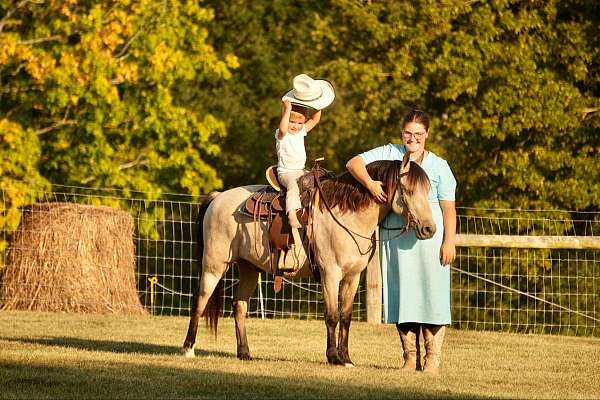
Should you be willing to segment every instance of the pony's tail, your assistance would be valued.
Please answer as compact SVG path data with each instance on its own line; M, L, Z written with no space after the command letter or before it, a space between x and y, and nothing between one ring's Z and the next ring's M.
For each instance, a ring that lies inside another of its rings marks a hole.
M203 315L205 318L206 325L214 335L216 338L217 332L218 320L222 311L222 305L224 297L224 287L223 280L220 279L215 289L211 295L205 308ZM216 191L212 191L206 198L201 205L196 223L197 231L197 240L198 246L197 257L199 272L199 276L202 276L203 263L202 263L204 248L203 221L207 210L210 204L221 192Z

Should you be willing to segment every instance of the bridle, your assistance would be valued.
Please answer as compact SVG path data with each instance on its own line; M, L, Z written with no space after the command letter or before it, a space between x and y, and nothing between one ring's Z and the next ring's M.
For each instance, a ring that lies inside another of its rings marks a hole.
M401 185L401 177L407 174L409 172L404 172L399 175L398 179L398 183L401 189L402 202L404 206L405 215L401 215L406 219L406 225L402 227L397 227L389 228L382 224L381 227L385 230L398 230L403 231L398 235L393 237L386 240L391 240L396 238L405 233L412 228L416 230L419 223L418 218L411 212L407 206L406 196L404 188ZM422 163L425 155L425 151L423 151L419 157L415 162L419 165Z
M404 204L403 210L405 211L402 215L406 221L405 225L401 227L386 227L383 223L379 226L385 230L392 231L401 231L399 234L391 238L386 239L385 241L388 241L394 239L407 232L408 230L417 228L419 221L417 217L413 214L407 206L406 191L403 187L399 179L408 172L399 175L398 181L400 186L400 193L403 206ZM394 198L392 198L391 204L393 204ZM385 240L380 240L383 242Z

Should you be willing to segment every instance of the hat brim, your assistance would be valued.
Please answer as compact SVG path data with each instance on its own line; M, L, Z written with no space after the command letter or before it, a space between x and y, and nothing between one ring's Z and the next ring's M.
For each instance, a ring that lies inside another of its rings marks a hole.
M320 97L314 100L306 101L300 100L294 97L294 91L293 89L289 91L282 97L282 101L288 100L293 104L301 105L312 108L316 110L321 110L327 107L334 101L335 97L335 93L332 84L325 80L314 80L321 86L322 92Z

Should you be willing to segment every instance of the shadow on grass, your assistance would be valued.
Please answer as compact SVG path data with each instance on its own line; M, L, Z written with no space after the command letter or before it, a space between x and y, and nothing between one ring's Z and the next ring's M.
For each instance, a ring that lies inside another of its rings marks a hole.
M48 346L72 348L89 351L93 351L117 353L132 353L152 355L181 355L180 347L153 344L137 342L127 342L103 340L86 339L73 337L24 338L14 337L0 337L0 340ZM211 356L236 358L237 354L219 351L210 351L197 349L196 354L200 356Z
M434 399L447 398L480 398L459 393L454 394L445 390L399 387L378 387L371 382L367 385L336 381L325 376L321 379L297 377L293 380L288 377L277 377L254 374L216 371L196 368L189 368L166 367L151 365L145 368L139 365L117 362L87 367L79 366L46 366L0 361L0 374L3 384L2 398L15 398L167 398L175 398L274 399L320 399L325 398L364 399L376 398L381 399L414 398Z

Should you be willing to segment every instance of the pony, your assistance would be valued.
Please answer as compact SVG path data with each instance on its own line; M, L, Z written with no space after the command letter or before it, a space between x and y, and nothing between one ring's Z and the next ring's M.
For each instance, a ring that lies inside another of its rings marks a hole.
M362 272L377 249L374 232L388 213L394 212L404 217L407 222L405 229L414 229L418 239L427 239L432 237L436 229L428 199L430 184L427 175L419 165L406 157L401 161L376 161L365 166L372 179L383 182L388 201L381 204L348 172L321 182L319 189L321 197L320 206L313 209L311 246L314 262L317 266L323 295L327 336L326 356L328 364L353 366L348 349L348 343L353 303ZM240 207L252 193L264 189L265 185L250 185L219 192L212 192L201 205L198 220L198 260L200 264L199 283L193 297L189 326L182 350L184 356L193 357L199 318L204 315L215 336L222 303L222 278L228 267L235 263L239 269L239 280L233 302L238 359L251 360L245 325L248 301L256 288L260 270L270 272L268 229L266 222L255 222L253 218L239 212ZM307 262L295 277L307 277L312 273ZM335 338L339 322L339 338Z

